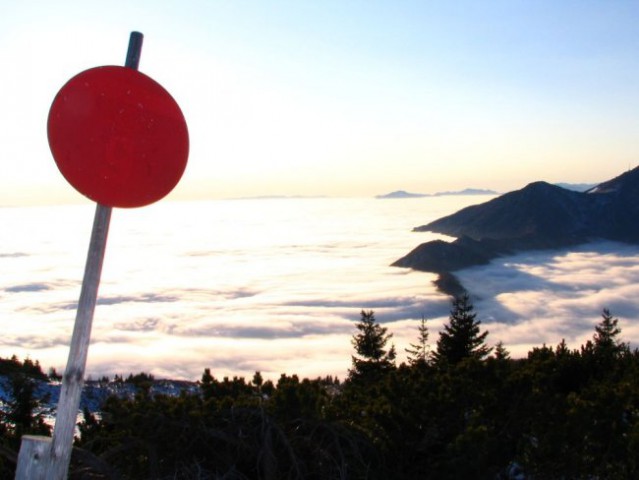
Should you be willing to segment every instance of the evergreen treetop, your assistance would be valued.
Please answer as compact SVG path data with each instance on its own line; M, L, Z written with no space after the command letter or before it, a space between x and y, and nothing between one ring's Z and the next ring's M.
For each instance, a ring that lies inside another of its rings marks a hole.
M418 365L424 365L428 363L429 350L430 348L428 343L429 333L425 317L422 316L418 330L418 340L416 344L411 343L409 348L404 349L408 354L408 362L411 366Z
M353 336L351 342L355 349L357 356L352 356L352 364L353 368L349 371L349 378L355 378L364 377L369 378L393 368L396 354L394 344L387 350L386 345L392 337L392 334L387 333L387 328L383 327L377 322L373 311L367 311L361 310L361 320L355 325L359 332Z
M612 357L616 356L626 349L626 345L618 340L618 336L621 332L621 329L618 325L618 319L613 317L608 309L604 308L602 312L602 319L600 323L595 326L595 334L593 335L594 349L595 354L606 357Z
M449 318L449 324L444 325L444 330L440 332L436 350L433 354L433 360L440 364L456 364L467 358L483 359L493 350L484 343L489 331L480 333L480 321L476 319L476 314L467 292L462 295L454 298L452 302L452 307Z

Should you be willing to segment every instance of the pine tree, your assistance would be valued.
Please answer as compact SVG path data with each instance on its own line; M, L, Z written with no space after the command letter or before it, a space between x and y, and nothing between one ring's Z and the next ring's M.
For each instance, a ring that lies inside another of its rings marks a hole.
M262 385L264 383L263 378L260 371L255 371L252 381L253 385L257 387L259 389Z
M602 312L602 320L599 324L595 326L595 333L593 337L595 352L614 355L623 350L624 344L618 341L617 338L621 331L620 327L618 327L618 319L613 317L608 309L604 308Z
M418 365L426 365L427 363L429 352L429 346L428 341L429 335L428 328L426 324L426 320L423 315L418 328L418 343L415 344L411 343L409 348L404 349L408 354L408 363L413 366Z
M353 337L351 342L358 356L352 356L352 364L353 368L348 372L351 379L364 377L370 380L394 367L396 354L394 345L387 350L386 345L392 336L392 334L387 333L387 328L381 326L376 320L373 311L365 311L361 310L361 320L355 325L359 332Z
M558 344L555 350L555 353L557 357L564 357L569 355L570 351L565 340L565 338L562 338L561 342Z
M467 293L461 296L454 298L452 302L452 308L449 318L449 324L444 326L444 331L440 332L440 336L437 342L437 348L433 355L434 362L441 364L456 364L466 358L484 359L492 350L485 343L488 332L480 333L480 321L476 319L473 306Z
M627 344L619 341L617 337L621 334L621 329L618 325L618 319L613 317L608 309L604 308L602 312L602 319L600 323L595 326L595 334L593 335L592 350L596 358L601 362L603 366L607 365L624 352L628 350Z
M13 425L15 438L18 439L24 434L30 433L37 434L50 434L50 427L45 423L44 412L41 405L49 400L48 396L39 401L35 396L36 384L34 379L21 373L13 374L9 379L13 399L8 402L7 420Z
M510 354L504 345L502 341L500 341L496 344L494 354L494 358L499 361L505 361L510 360Z

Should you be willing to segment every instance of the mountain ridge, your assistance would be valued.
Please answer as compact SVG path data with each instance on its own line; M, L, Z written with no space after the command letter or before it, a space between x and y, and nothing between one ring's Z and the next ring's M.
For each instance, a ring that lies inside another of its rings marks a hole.
M567 189L541 181L531 183L519 190L506 193L481 204L470 206L426 224L413 228L415 232L428 231L456 237L454 242L434 241L423 243L391 265L449 275L455 271L472 266L486 264L497 257L531 249L553 249L573 246L600 239L639 244L639 166L614 178L582 192ZM448 294L451 289L439 287Z

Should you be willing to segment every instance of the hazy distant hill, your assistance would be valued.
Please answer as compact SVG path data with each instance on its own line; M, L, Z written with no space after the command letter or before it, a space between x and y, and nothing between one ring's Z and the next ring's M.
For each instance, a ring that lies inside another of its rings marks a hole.
M387 199L408 198L418 198L431 196L427 194L416 193L412 193L402 190L397 190L399 191L394 191L387 194L374 196L378 199Z
M455 241L450 243L438 241L423 243L392 265L440 273L486 263L498 256L522 250L566 247L598 239L603 239L634 243L639 243L639 167L606 182L600 184L584 192L570 190L543 182L532 183L520 190L507 193L482 204L467 207L453 214L415 228L414 231L430 231L457 237Z
M455 195L494 195L498 193L492 190L471 188L465 188L467 189L456 191L449 191L439 192L432 194L413 193L402 190L395 191L384 195L378 195L374 198L383 199L410 198L432 197Z
M598 184L589 184L581 183L577 184L567 183L558 183L554 185L570 190L572 190L580 192L584 192L596 186Z

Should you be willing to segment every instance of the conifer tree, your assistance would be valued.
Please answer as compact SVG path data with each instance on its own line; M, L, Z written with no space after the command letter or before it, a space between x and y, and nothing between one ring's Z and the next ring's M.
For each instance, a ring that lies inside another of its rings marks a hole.
M595 327L595 333L592 338L592 341L588 340L587 345L590 349L586 350L594 361L600 375L607 374L616 362L625 352L629 352L628 345L622 342L618 339L621 329L618 324L619 320L613 317L608 309L604 308L601 314L602 319Z
M555 353L557 357L564 357L569 355L570 351L565 340L565 338L562 338L561 342L558 344L555 350Z
M361 320L355 325L359 332L353 336L351 343L355 348L357 356L352 356L352 364L353 368L348 372L351 379L358 377L360 378L365 377L369 379L394 367L396 354L394 344L387 350L386 345L392 336L392 334L387 333L387 328L381 326L376 320L373 311L367 311L361 310Z
M413 366L418 365L426 365L427 363L429 352L429 346L428 341L429 335L428 328L426 324L426 320L424 316L422 316L418 330L418 342L415 344L411 343L409 348L404 349L408 354L408 363Z
M495 347L494 356L496 360L501 361L506 361L510 359L510 354L504 345L502 341L499 341L496 345Z
M13 399L8 402L8 411L6 417L9 422L13 425L15 438L18 439L24 434L28 433L41 434L50 434L50 427L45 423L44 413L40 407L49 400L48 396L41 400L38 400L35 395L36 385L34 379L22 373L18 373L10 376L9 380Z
M618 325L618 319L613 317L608 309L604 308L601 315L603 319L595 327L595 333L593 336L593 351L596 357L604 361L609 361L618 356L627 349L627 345L619 341L618 337L622 330Z
M260 371L256 371L253 376L252 382L254 386L255 386L259 389L262 385L264 383L263 378Z
M445 325L437 342L437 348L433 355L434 362L441 364L456 364L466 358L484 359L492 350L485 343L488 332L480 333L480 321L476 319L473 306L467 293L465 293L459 297L453 298L452 307L449 318L449 324Z

